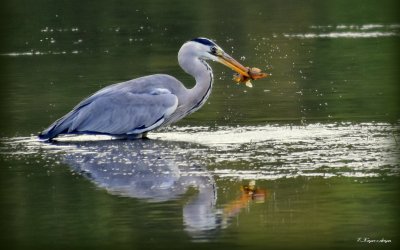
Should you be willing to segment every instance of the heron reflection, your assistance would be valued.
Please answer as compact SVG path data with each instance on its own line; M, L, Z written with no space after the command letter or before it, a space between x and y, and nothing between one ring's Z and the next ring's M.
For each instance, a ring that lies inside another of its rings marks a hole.
M242 188L242 195L236 199L230 202L220 209L216 207L217 197L217 187L212 175L201 163L195 161L188 148L194 148L192 144L177 142L170 142L155 140L147 140L129 141L114 140L110 141L74 142L74 149L65 154L65 162L76 171L81 173L93 182L97 186L115 195L140 199L150 202L163 202L175 199L187 199L182 208L184 228L191 236L195 237L214 232L227 226L231 218L235 215L252 200L261 200L266 196L257 188L257 192L254 183ZM189 197L185 196L191 188L197 189L197 193Z

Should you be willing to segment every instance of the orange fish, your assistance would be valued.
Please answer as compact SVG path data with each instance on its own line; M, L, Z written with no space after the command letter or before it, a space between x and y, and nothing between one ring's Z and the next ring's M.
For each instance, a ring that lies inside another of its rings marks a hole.
M252 86L252 84L250 80L255 80L264 78L270 75L268 74L263 72L258 68L254 68L256 67L251 68L247 67L248 71L247 72L248 76L241 74L238 73L234 74L233 79L235 81L239 84L240 83L245 83L246 86L251 88Z

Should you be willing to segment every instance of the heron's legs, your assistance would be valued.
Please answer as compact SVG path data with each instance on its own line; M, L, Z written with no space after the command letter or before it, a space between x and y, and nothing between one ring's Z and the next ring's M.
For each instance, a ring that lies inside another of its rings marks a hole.
M147 137L148 133L149 132L146 132L142 134L142 139L149 139L148 135Z

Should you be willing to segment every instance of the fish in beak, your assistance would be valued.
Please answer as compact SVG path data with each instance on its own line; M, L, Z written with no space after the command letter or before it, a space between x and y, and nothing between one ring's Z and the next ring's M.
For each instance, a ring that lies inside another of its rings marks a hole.
M218 61L219 62L230 68L236 72L238 73L234 75L233 80L237 82L238 83L245 83L247 87L252 87L251 81L249 80L255 80L267 77L269 74L262 72L260 69L252 67L254 68L245 67L229 55L223 51L222 50L218 50L216 54Z

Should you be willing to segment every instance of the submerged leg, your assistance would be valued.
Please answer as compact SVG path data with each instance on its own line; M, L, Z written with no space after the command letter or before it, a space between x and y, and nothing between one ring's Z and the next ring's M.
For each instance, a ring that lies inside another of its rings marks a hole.
M132 140L141 139L142 137L142 135L140 134L131 134L127 135L119 135L113 136L115 139L120 140Z
M148 138L147 134L148 136L148 132L146 132L142 134L142 139L151 139L149 138Z

